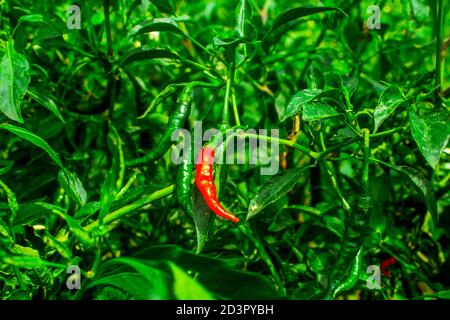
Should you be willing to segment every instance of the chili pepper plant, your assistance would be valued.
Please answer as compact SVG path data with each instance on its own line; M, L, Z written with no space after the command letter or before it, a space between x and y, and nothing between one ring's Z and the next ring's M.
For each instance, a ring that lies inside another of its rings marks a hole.
M450 298L450 148L449 46L450 40L448 4L443 0L315 1L253 0L154 0L52 1L2 0L0 4L0 299L351 299L370 300ZM251 158L262 150L260 142L267 142L266 157ZM203 132L215 128L216 136L204 140ZM275 166L269 174L263 170L270 159ZM247 143L257 141L256 149Z

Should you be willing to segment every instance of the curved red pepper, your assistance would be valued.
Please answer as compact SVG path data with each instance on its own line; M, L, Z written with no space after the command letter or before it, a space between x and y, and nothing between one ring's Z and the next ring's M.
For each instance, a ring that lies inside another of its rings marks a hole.
M387 276L390 277L390 271L386 270L390 265L394 264L397 260L396 258L392 257L389 258L382 261L380 271Z
M223 208L220 203L218 199L216 188L214 182L213 171L214 153L214 149L210 147L205 147L201 150L196 167L196 185L201 193L206 203L211 210L217 215L226 219L230 220L234 222L238 222L240 218L238 218Z

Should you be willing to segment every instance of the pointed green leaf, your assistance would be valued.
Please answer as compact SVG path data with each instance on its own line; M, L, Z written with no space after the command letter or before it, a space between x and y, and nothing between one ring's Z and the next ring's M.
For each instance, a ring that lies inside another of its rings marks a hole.
M82 183L79 179L76 174L71 172L66 169L61 169L58 174L58 179L62 187L69 197L79 205L82 206L87 203L87 195Z
M160 12L165 13L172 15L176 14L175 13L173 7L172 0L150 0L151 3L155 5Z
M336 10L340 10L339 8L329 7L298 7L289 10L283 13L276 18L272 27L272 30L276 29L291 21L307 16L322 12Z
M10 217L9 215L9 220L12 224L14 221L16 216L19 209L19 205L17 201L16 197L13 191L1 180L0 181L0 190L1 188L5 192L8 203L9 208L11 212Z
M397 107L405 101L403 94L399 88L395 86L388 86L382 93L380 97L377 105L374 111L375 132L380 127L384 120L385 120L395 111Z
M123 58L120 63L120 65L125 66L130 64L134 62L147 60L158 59L171 59L175 60L179 59L178 55L167 50L157 49L138 48L132 50L125 54Z
M249 24L251 23L250 20L252 16L252 9L248 1L246 0L240 0L236 8L236 25L237 33L241 38L246 36L247 35L246 28L247 30Z
M322 91L322 89L306 89L299 92L292 97L287 106L283 116L280 122L282 122L300 111L304 104L313 101Z
M185 35L179 28L177 24L173 19L167 18L158 18L146 20L133 27L126 37L131 38L141 34L152 32L170 32L181 35Z
M337 89L330 89L326 90L318 89L304 89L294 95L289 102L286 108L283 116L280 120L280 123L284 121L288 118L301 111L305 104L309 103L315 100L323 97L326 98L335 99L338 92Z
M417 192L421 195L425 202L426 206L429 211L431 215L434 227L436 227L437 223L437 204L434 192L430 183L419 170L406 166L398 166L397 169L400 172L406 177L408 182L415 188Z
M207 240L208 234L213 224L215 216L213 212L209 208L206 204L201 194L197 188L193 188L193 216L196 229L197 241L197 246L196 253L199 254L202 250Z
M339 113L333 108L329 105L321 102L312 102L304 104L303 108L303 112L302 119L305 121L315 121L324 119L332 117L339 116Z
M87 248L92 247L95 243L94 239L91 237L90 233L83 229L83 228L79 222L75 219L70 216L66 215L63 215L64 220L66 221L68 226L70 230L78 241L85 247Z
M247 221L253 217L263 210L265 207L279 199L290 191L294 187L298 180L301 175L307 170L311 168L311 166L308 166L300 168L295 168L284 171L276 175L271 176L260 188L256 194L251 200L249 204L248 212L247 217Z
M48 23L48 20L41 14L29 14L31 15L26 15L22 16L19 18L19 22L29 22L38 23L36 22L43 23Z
M416 112L412 111L409 114L411 125L411 133L419 148L422 154L433 169L435 169L438 162L443 151L448 144L450 136L450 112L445 110L432 110L420 117Z
M0 160L0 175L7 173L12 167L14 163L14 161L8 160Z
M56 104L52 98L44 93L40 93L30 88L27 92L30 97L41 105L50 110L62 123L66 123Z
M14 49L14 44L12 39L6 43L5 53L3 57L0 61L0 111L4 113L7 117L20 123L23 123L20 107L21 102L25 94L30 81L29 68L29 64L25 56L16 52Z
M173 291L177 300L213 300L214 296L210 293L198 282L185 273L182 269L172 262L168 262L170 269L171 269L174 281L173 286Z
M59 167L63 168L62 162L59 156L48 144L48 143L41 138L30 131L24 128L15 126L8 124L0 124L0 130L6 130L35 145L41 148L48 153L48 154L55 162Z

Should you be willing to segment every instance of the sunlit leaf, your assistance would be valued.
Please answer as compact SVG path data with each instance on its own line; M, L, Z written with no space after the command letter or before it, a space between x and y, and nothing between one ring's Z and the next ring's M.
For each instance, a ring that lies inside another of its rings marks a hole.
M445 110L435 110L428 112L420 117L416 112L412 111L409 114L411 125L411 133L419 148L419 149L432 168L436 168L443 150L448 144L450 136L450 112Z
M29 64L25 56L15 51L13 40L9 40L6 44L4 57L0 61L0 111L4 113L7 117L20 123L24 123L23 122L20 106L30 81L29 68Z

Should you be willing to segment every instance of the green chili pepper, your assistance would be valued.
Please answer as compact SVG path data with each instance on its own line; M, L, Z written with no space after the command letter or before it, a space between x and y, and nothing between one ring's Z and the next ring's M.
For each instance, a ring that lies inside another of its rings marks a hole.
M144 156L127 162L126 165L130 167L135 167L142 166L156 160L160 158L168 151L172 144L172 135L177 129L181 129L184 125L189 116L192 102L191 98L192 90L192 86L187 85L183 90L177 101L177 107L170 117L165 131L163 135L157 144L155 148Z
M368 129L362 129L363 141L363 159L362 174L360 186L360 191L357 202L356 210L352 211L348 209L346 219L344 235L343 239L337 260L330 274L328 285L325 295L326 299L334 298L338 293L352 288L358 280L361 267L362 247L368 231L368 223L371 204L371 200L369 180L369 160L370 156L369 135L370 133Z
M187 157L183 157L182 161L178 168L177 172L176 185L176 197L179 204L183 211L190 216L194 215L193 214L193 210L191 190L192 190L192 173L194 169L193 154L193 149L191 146L191 154Z

